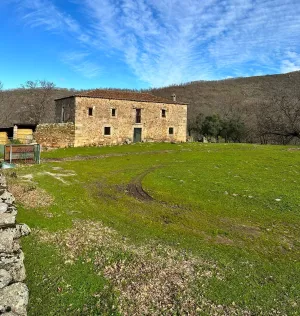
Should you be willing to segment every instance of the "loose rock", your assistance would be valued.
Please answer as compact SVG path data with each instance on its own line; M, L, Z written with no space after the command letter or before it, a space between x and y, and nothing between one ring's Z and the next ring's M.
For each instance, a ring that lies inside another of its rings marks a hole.
M4 288L6 286L12 281L12 277L6 270L2 269L0 269L0 289ZM1 312L1 308L0 310Z
M14 215L7 213L3 213L5 214L1 214L0 219L0 228L13 226L15 223L15 217Z
M1 201L0 206L0 214L5 213L7 211L8 207L9 206L5 203L2 203Z
M2 199L2 202L4 202L8 204L13 204L15 201L15 199L13 195L9 192L5 190L0 196L0 203Z
M29 293L27 286L23 283L18 282L10 285L0 290L0 301L2 305L11 307L11 311L20 315L20 316L27 315L26 308L28 303Z

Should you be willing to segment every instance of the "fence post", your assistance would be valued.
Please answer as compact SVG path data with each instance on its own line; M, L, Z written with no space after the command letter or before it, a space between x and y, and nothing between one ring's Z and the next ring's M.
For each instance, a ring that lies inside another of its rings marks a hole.
M12 145L10 145L10 165L12 162Z

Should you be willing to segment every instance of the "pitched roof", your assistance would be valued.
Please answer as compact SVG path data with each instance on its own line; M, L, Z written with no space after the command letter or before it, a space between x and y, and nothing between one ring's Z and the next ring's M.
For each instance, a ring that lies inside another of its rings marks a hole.
M170 100L165 98L159 97L149 93L145 93L129 91L115 90L106 90L96 89L98 90L94 90L73 95L63 98L57 99L55 100L59 100L72 97L80 97L97 98L108 99L121 100L125 100L141 102L167 103L172 104L185 104L187 103L174 102L171 98Z

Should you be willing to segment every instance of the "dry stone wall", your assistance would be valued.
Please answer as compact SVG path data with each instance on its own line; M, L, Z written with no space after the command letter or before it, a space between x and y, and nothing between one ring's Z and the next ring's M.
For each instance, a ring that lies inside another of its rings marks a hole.
M8 192L6 182L4 176L0 174L0 315L20 316L27 315L26 309L27 307L29 294L27 286L23 282L26 278L24 263L23 264L24 255L19 242L19 238L30 233L29 227L25 224L16 224L16 220L17 210L14 204L15 199L12 194Z
M38 125L35 134L34 132L34 137L37 143L41 144L43 147L58 148L73 147L75 139L75 128L74 123L68 122L70 123L64 123L42 124Z

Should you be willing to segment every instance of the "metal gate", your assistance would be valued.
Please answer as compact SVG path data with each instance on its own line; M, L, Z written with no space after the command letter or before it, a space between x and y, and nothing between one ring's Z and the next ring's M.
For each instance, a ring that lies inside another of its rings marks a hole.
M4 152L4 160L5 162L14 163L23 163L40 164L40 160L41 146L38 144L25 145L21 144L23 145L5 145Z

